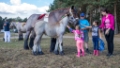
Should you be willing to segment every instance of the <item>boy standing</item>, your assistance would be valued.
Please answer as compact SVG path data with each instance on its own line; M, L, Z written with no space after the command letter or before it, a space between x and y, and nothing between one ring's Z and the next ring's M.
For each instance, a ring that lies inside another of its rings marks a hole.
M80 21L79 19L78 23L80 27L80 29L85 29L83 30L84 36L84 42L87 54L88 53L90 53L88 47L89 38L88 33L88 29L86 27L91 25L89 24L88 20L85 19L85 15L86 14L82 13L80 15Z

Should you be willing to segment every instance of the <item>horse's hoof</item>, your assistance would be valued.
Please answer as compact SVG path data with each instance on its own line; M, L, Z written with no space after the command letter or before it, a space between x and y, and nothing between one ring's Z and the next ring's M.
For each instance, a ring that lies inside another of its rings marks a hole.
M29 48L24 48L25 50L29 50Z
M29 49L28 45L24 45L24 49L26 50L30 50Z
M37 53L39 54L37 55L43 55L45 54L41 51Z
M64 52L62 51L59 53L62 57L64 54Z
M55 55L58 55L60 53L58 51L54 51Z
M39 54L37 52L33 52L33 55L36 56Z

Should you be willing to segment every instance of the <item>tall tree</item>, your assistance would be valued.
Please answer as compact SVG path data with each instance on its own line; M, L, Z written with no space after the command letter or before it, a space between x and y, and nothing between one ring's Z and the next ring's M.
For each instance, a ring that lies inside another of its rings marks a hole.
M3 27L3 23L1 15L0 17L0 29L4 28Z
M26 22L27 20L27 18L25 18L24 17L23 22Z
M85 12L89 17L87 18L91 21L90 22L95 19L100 19L101 15L100 12L99 8L100 10L100 6L102 6L107 7L110 11L111 13L115 15L115 23L116 21L115 26L115 30L116 28L115 33L118 33L118 24L117 26L118 22L117 24L117 18L118 18L116 13L118 9L115 8L119 7L115 5L117 5L116 2L120 0L54 0L54 1L50 6L49 12L50 11L60 8L68 7L72 5L76 6L79 10L79 14L81 12Z

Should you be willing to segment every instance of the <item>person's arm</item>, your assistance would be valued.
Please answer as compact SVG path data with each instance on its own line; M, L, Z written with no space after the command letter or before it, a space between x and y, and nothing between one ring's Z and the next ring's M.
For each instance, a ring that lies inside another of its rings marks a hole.
M67 27L71 33L73 30L68 24Z
M86 27L81 30L84 30L89 29L93 27L89 25L91 24L86 20L86 24L84 26L82 23L82 26Z
M3 26L6 26L6 24L5 22Z
M114 26L115 20L114 21L114 16L111 15L110 18L110 24L109 31L110 29L110 28Z
M86 28L85 26L86 29L90 28L90 22L89 24L88 20L86 20Z
M101 40L102 38L102 32L100 28L99 30L99 36Z
M67 27L69 30L71 28L68 24Z
M72 30L72 33L75 33L75 30Z
M91 26L85 26L87 27L80 29L82 30L91 29L93 27Z
M108 29L106 30L105 34L109 34L110 29L114 26L114 16L111 15L109 18L110 20L110 25Z
M85 25L90 26L90 22L89 24L88 19L87 21L86 19L87 23L87 24Z

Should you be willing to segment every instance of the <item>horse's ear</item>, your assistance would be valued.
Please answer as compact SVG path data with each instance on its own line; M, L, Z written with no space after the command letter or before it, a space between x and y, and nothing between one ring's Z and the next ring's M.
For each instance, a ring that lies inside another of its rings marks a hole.
M74 10L74 6L75 5L71 6L71 9Z
M70 15L70 13L65 14L69 17Z

